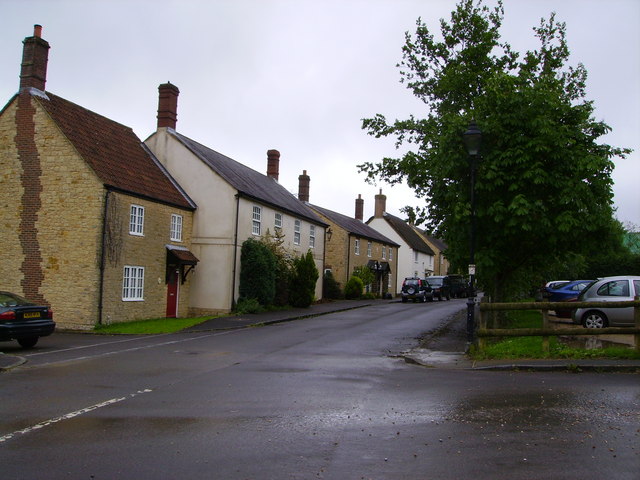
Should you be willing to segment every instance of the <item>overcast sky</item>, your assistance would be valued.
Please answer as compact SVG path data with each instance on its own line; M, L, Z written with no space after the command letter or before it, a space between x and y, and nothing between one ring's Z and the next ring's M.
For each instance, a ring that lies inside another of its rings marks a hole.
M268 148L281 151L280 183L297 194L298 176L306 169L311 178L310 202L352 216L358 193L365 199L365 220L373 214L374 196L380 188L387 197L387 211L397 215L404 205L422 205L405 186L367 185L355 165L395 155L393 141L370 138L361 128L361 119L381 112L390 120L424 114L423 106L399 81L398 64L406 31L414 31L416 18L421 17L434 32L439 32L439 18L447 18L457 2L447 0L0 0L0 105L4 105L18 89L23 38L33 35L33 24L43 25L42 37L50 43L46 90L130 127L143 140L156 129L158 85L169 81L180 88L177 131L265 174ZM596 119L606 121L614 130L603 139L609 144L636 150L625 160L616 159L614 194L618 220L640 226L640 0L505 0L505 20L501 36L519 52L539 47L530 29L555 10L558 20L566 22L572 64L583 63L588 70L587 93L595 105Z

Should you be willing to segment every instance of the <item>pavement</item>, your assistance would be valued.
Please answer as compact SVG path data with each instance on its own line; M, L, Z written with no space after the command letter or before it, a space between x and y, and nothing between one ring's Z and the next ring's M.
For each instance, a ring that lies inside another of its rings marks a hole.
M640 360L608 359L543 359L473 360L465 353L468 349L466 334L466 309L443 321L439 327L424 334L418 346L400 355L406 362L432 368L452 369L514 371L563 371L629 372L640 373ZM306 308L267 312L235 316L235 315L213 318L202 323L186 329L182 332L202 332L257 327L303 319L365 307L384 302L393 302L398 300L343 300L316 304ZM26 363L26 358L14 355L7 355L0 352L0 371L7 370Z

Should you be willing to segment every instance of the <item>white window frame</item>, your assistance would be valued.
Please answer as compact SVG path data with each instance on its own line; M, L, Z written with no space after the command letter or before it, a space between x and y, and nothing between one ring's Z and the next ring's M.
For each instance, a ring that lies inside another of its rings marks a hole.
M130 208L130 215L129 232L131 235L142 236L144 235L144 212L145 208L143 206L132 204Z
M419 252L417 250L413 250L414 256L414 263L418 263L419 257Z
M283 217L282 213L276 212L274 218L274 223L275 229L282 229L283 223Z
M393 259L393 248L391 247L389 247L389 261L392 261Z
M257 236L261 236L261 207L254 205L252 211L252 234Z
M360 255L360 239L356 238L355 240L354 251L355 255Z
M182 235L183 215L173 214L171 215L170 238L171 241L182 242Z
M370 241L368 241L367 246L367 257L372 257L372 242Z
M310 248L315 248L315 225L310 225L310 229L309 244Z
M301 221L297 218L294 223L294 245L300 245L301 237Z
M382 259L385 260L386 260L386 246L382 246Z
M144 267L138 266L134 266L124 265L123 277L122 300L125 301L144 301Z

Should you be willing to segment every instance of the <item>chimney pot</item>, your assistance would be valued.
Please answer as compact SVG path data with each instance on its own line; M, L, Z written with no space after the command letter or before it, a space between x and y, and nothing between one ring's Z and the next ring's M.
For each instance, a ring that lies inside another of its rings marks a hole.
M280 151L273 149L267 150L267 158L268 162L267 169L267 176L273 178L277 181L279 178L279 171Z
M303 170L303 174L299 176L299 180L298 199L304 202L309 202L310 178L307 174L307 170Z
M355 201L355 219L362 221L363 221L364 203L364 199L361 198L361 194L359 194L357 199Z
M157 120L157 128L169 127L175 130L177 122L177 104L179 93L178 87L168 82L166 84L162 84L158 87L159 93Z
M42 26L37 24L35 25L34 26L34 32L33 36L36 37L41 38L42 30Z

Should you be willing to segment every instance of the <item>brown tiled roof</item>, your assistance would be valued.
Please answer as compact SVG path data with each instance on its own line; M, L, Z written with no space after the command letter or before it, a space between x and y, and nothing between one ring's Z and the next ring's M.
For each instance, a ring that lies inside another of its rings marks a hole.
M193 209L195 206L146 148L130 127L125 126L46 91L46 96L40 95L33 96L42 106L82 157L105 185L129 193L184 208Z
M370 226L357 219L326 209L313 205L309 206L341 228L354 235L396 247L401 246L377 231Z

